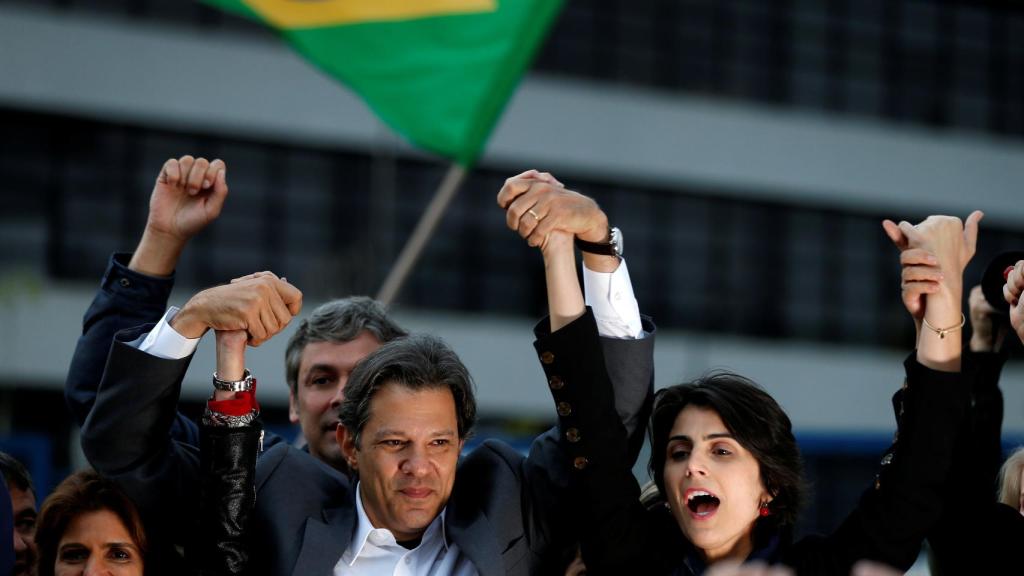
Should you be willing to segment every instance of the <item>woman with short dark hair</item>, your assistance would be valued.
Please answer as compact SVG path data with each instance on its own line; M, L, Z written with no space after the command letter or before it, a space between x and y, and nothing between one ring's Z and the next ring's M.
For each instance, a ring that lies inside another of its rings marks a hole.
M663 389L656 396L650 427L651 455L649 470L660 494L668 496L674 488L666 485L666 474L671 475L682 455L693 451L696 440L690 437L681 438L673 432L680 415L688 409L695 414L713 415L721 422L720 430L728 430L728 436L708 439L718 443L712 448L722 460L738 455L723 452L735 450L727 444L734 441L757 462L764 495L758 502L756 529L767 535L794 524L803 500L802 462L789 418L773 398L752 381L740 375L720 371L711 373L691 382ZM694 496L691 500L697 508L705 501L712 502L710 497Z

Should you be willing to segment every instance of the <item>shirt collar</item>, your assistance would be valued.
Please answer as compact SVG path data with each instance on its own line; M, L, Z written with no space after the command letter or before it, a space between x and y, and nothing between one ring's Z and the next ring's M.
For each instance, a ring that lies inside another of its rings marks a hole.
M356 527L351 540L343 556L343 560L351 567L363 551L371 533L375 530L366 513L363 505L359 482L357 481L355 488L356 498L357 520ZM423 547L423 543L438 537L439 533L445 550L449 548L446 526L446 506L427 528L419 547ZM390 530L384 529L383 530L390 534Z

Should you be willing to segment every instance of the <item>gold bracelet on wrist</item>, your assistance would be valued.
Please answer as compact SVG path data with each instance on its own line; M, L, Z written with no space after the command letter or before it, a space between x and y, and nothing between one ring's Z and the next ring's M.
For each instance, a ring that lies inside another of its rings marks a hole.
M961 330L966 325L966 318L963 313L961 321L958 325L949 328L941 329L935 327L929 324L926 318L922 318L923 324L924 327L938 334L939 338L944 339L947 334Z

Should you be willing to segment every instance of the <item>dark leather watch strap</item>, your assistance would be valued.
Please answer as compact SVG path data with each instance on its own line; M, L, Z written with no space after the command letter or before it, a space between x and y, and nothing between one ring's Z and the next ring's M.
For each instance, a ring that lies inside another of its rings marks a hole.
M608 242L588 242L575 237L575 244L577 248L584 252L601 255L621 257L623 252L622 247L622 238L621 231L615 227L610 227L607 236Z
M598 243L585 241L578 238L575 239L575 244L578 249L584 252L595 254L611 256L617 255L614 246L610 243Z

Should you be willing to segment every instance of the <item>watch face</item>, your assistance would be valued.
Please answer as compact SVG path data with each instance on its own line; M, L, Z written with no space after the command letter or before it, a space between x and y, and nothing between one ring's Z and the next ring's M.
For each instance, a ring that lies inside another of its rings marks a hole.
M611 228L610 243L616 255L621 257L624 251L623 244L623 237L621 231L616 227Z

